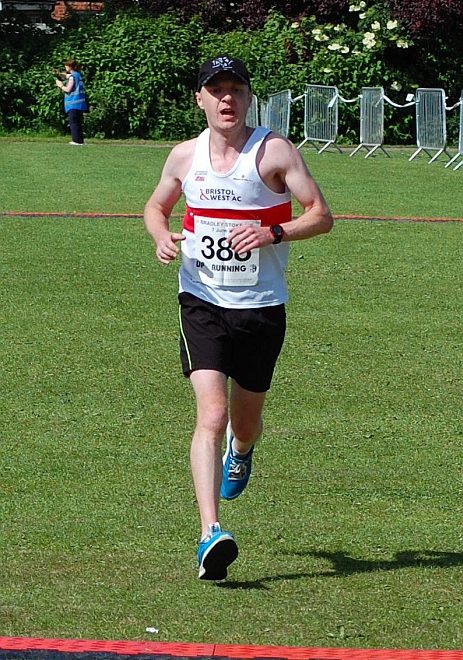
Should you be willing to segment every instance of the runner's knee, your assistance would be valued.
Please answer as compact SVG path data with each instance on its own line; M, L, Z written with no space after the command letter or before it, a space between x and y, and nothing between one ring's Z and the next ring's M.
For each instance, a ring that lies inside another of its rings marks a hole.
M245 443L250 442L254 442L261 435L263 426L261 417L254 419L242 417L239 416L232 419L231 422L233 432L236 438Z
M228 421L228 416L226 406L219 404L208 404L207 406L203 406L203 410L198 410L197 426L199 426L203 429L216 436L223 436L225 432Z

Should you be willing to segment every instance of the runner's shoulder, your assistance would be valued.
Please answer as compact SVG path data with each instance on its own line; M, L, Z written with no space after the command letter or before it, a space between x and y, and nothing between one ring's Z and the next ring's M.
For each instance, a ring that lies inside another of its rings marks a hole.
M290 140L284 136L276 132L271 131L266 138L263 144L264 151L268 153L279 153L283 150L284 153L290 153L297 148Z
M166 171L175 172L181 180L190 167L193 159L196 142L196 138L179 143L173 147L166 161Z
M173 160L177 159L179 160L187 158L192 158L193 156L196 144L197 138L193 138L179 143L172 148L169 158Z
M272 131L263 142L258 152L257 161L257 165L260 173L264 180L276 172L286 172L287 170L296 159L301 157L295 146L291 141L282 135Z

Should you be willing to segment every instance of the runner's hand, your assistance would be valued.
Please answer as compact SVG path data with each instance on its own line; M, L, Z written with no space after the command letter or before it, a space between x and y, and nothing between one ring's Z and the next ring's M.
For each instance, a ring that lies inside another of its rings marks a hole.
M236 227L231 231L228 237L228 241L232 249L238 254L242 254L250 250L266 246L272 244L274 239L268 227L262 227L250 226L243 222L242 226Z
M173 233L169 234L157 243L156 252L156 256L159 261L164 264L168 264L176 258L180 250L176 243L185 239L184 234Z

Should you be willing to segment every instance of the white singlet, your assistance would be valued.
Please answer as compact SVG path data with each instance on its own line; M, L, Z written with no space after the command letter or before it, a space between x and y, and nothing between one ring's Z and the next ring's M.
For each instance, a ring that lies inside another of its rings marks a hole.
M212 168L209 148L210 132L208 128L198 136L192 165L181 186L186 198L186 212L183 223L183 233L186 239L181 242L182 262L179 273L179 291L187 292L216 305L228 308L248 308L278 305L286 302L288 296L285 275L290 245L286 242L253 250L237 256L228 245L227 238L233 226L245 222L264 227L291 221L291 196L289 191L275 193L262 180L257 169L256 159L259 148L271 131L262 127L256 127L251 135L232 168L227 173L217 173Z

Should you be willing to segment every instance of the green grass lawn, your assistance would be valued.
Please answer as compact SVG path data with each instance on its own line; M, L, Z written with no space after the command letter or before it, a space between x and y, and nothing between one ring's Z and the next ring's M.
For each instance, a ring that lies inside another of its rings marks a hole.
M92 142L83 148L74 148L63 142L40 141L20 142L0 139L0 184L6 193L0 205L2 211L141 213L145 202L153 190L170 147L155 144ZM302 152L335 214L362 214L368 216L393 217L448 217L462 219L461 188L462 169L456 172L444 168L445 158L430 165L426 156L421 156L411 162L407 161L414 149L389 149L391 159L381 154L365 159L362 152L349 159L347 150L342 154L335 152L318 155L313 148L304 148Z
M1 429L0 627L3 635L121 639L153 639L144 628L159 628L155 640L278 645L463 649L463 582L461 373L462 224L338 221L330 235L293 245L289 273L288 335L265 411L265 436L256 451L255 468L248 490L240 499L222 505L222 522L235 533L242 553L222 586L197 581L195 559L198 524L188 465L189 444L195 404L187 381L180 374L177 345L176 265L160 267L139 219L34 218L4 217L0 219ZM32 143L20 146L0 141L9 154L8 184L0 210L140 212L155 182L165 151L149 147L93 146L75 152L68 145ZM434 177L456 186L458 174L424 162L403 164L399 157L370 160L308 154L313 170L338 213L383 215L387 203L392 215L459 216L457 192L429 180ZM414 207L405 214L403 177L418 170L410 191ZM379 194L373 196L374 181L388 174ZM345 201L335 186L336 179L344 179Z

